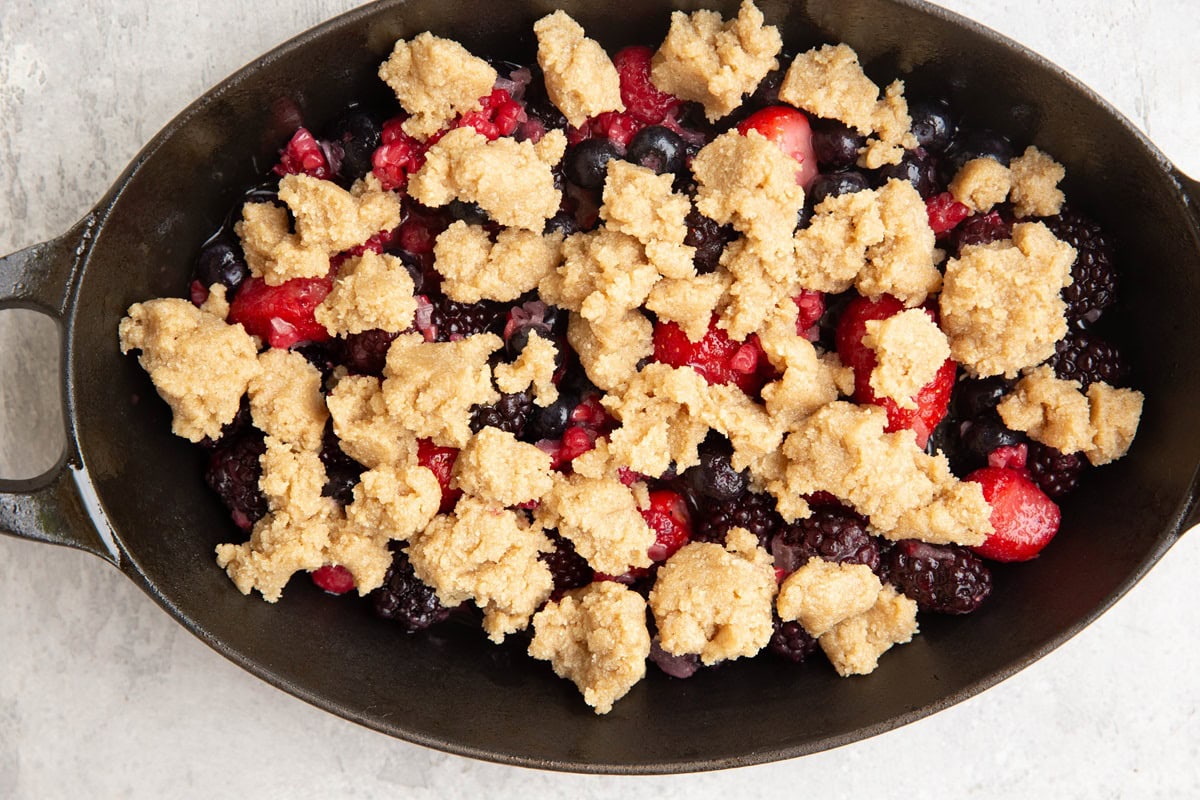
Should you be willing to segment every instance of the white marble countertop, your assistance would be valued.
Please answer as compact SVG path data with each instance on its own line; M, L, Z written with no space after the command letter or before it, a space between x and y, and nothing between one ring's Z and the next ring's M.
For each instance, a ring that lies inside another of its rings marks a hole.
M711 774L643 779L557 775L476 762L395 741L312 708L243 672L192 637L115 571L86 555L0 536L0 797L376 797L612 797L617 791L651 797L802 793L810 796L1011 797L1035 790L1057 797L1195 796L1199 786L1200 606L1189 601L1200 566L1200 537L1193 532L1111 611L1057 651L995 688L940 714L868 741L790 762ZM0 254L60 234L92 205L146 140L189 101L254 56L354 3L343 0L261 0L250 7L233 0L44 0L4 0L0 16ZM1183 170L1199 177L1200 59L1195 49L1200 7L1195 0L944 0L942 4L992 26L1066 67L1132 118ZM25 314L0 313L0 475L34 474L53 459L54 418L44 401L54 383L44 328Z

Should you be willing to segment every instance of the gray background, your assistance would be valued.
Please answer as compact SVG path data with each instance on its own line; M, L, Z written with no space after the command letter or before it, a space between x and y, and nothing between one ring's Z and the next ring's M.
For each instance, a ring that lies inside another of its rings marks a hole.
M643 779L563 776L473 762L395 741L313 709L242 672L190 636L122 577L86 555L0 537L0 797L343 797L498 797L539 796L608 797L620 793L659 798L787 793L869 797L997 797L1041 789L1057 797L1195 796L1200 789L1197 710L1200 607L1192 600L1200 558L1200 535L1188 536L1112 611L1061 649L991 691L931 718L865 742L792 762L706 775ZM190 100L259 53L353 4L334 0L178 0L2 0L0 15L0 254L58 235L86 211L148 139ZM1181 168L1200 177L1197 32L1200 6L1195 0L946 0L945 5L1010 35L1072 71L1142 127ZM0 312L0 474L11 477L38 473L57 453L51 326L34 315Z

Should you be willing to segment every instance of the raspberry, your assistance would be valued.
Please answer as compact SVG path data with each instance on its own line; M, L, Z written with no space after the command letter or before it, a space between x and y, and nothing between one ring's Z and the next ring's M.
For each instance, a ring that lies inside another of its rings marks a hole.
M407 117L399 116L384 123L381 136L382 143L371 156L372 170L379 179L385 191L405 188L409 175L420 169L424 165L426 151L429 143L424 144L405 133L401 126Z
M995 560L1007 562L1028 560L1036 557L1058 531L1061 515L1058 506L1021 471L988 466L972 473L965 479L981 484L985 501L992 507L990 518L994 531L983 544L973 548L978 555Z
M813 637L796 621L783 622L776 616L773 621L774 629L768 645L769 650L776 655L794 663L801 663L817 649L818 641Z
M803 290L797 295L793 299L798 309L798 314L796 326L797 334L811 341L816 341L819 332L816 326L826 311L825 294L819 291Z
M1117 347L1094 334L1081 331L1073 331L1056 344L1056 353L1047 361L1059 379L1078 381L1083 389L1096 382L1104 382L1114 386L1122 386L1127 376L1128 368Z
M1012 223L1008 220L996 209L986 214L970 216L960 224L955 232L955 252L960 255L963 248L969 245L986 244L995 241L1011 238Z
M560 439L545 439L538 441L535 445L551 456L551 468L556 470L586 452L592 450L595 446L596 433L582 426L573 426L565 429Z
M436 341L442 342L458 340L473 335L490 331L499 334L502 330L507 310L491 300L468 304L442 298L435 302L432 323L436 330Z
M328 330L314 319L315 308L325 299L332 286L331 278L295 278L277 286L269 286L260 278L249 278L244 281L231 303L228 320L232 324L240 322L248 333L263 338L271 347L288 348L302 341L323 341L329 338Z
M877 363L874 351L862 344L867 321L887 319L903 310L903 304L892 296L884 295L878 300L873 301L865 297L857 297L847 305L838 324L836 334L837 352L842 361L854 369L855 381L854 398L857 402L881 406L887 411L888 419L887 432L905 429L915 430L917 446L924 448L932 432L946 415L955 380L956 364L951 358L945 361L932 381L920 389L914 399L917 407L913 409L902 408L889 398L876 396L870 384L870 375Z
M415 574L407 556L398 549L393 556L393 562L386 574L383 585L371 593L375 612L379 617L397 622L410 633L426 629L446 619L450 611L441 605L434 590L420 581Z
M707 274L715 271L726 244L734 237L731 226L721 226L692 207L685 219L687 232L684 243L695 248L694 263L698 274Z
M341 344L341 357L344 364L350 371L357 374L381 377L386 363L386 356L391 344L399 334L379 329L373 329L354 334L348 334Z
M342 595L354 589L356 585L354 577L351 572L342 565L326 565L310 573L311 580L319 588L332 595Z
M484 427L495 427L519 437L523 434L524 429L533 408L533 398L529 391L515 393L503 394L497 403L489 405L477 405L473 407L470 425L472 432L477 433Z
M713 542L724 545L729 528L740 527L752 533L758 538L760 546L766 548L783 521L775 509L775 500L768 495L748 491L733 501L720 501L701 499L693 539L697 541Z
M756 394L774 373L759 344L757 336L752 334L744 343L732 341L724 330L718 329L714 315L707 333L700 342L692 343L677 323L661 321L655 325L653 336L655 360L676 367L690 366L711 384L734 384L750 395Z
M980 559L964 548L956 546L939 546L911 539L896 542L887 556L887 579L906 596L916 601L921 611L951 614L966 614L976 610L991 591L992 581L990 572Z
M1060 215L1043 220L1058 239L1066 242L1076 249L1076 259L1071 270L1073 282L1062 290L1062 296L1068 305L1067 316L1072 325L1082 328L1095 323L1105 309L1114 303L1118 286L1117 272L1114 266L1115 254L1113 244L1097 223L1072 210L1064 210Z
M260 458L266 449L262 434L254 428L244 434L222 441L212 452L205 476L206 482L216 492L230 512L235 523L244 530L248 530L267 513L267 502L259 488L261 473Z
M619 74L621 98L626 108L626 112L644 124L658 124L682 104L681 100L656 88L650 78L651 61L653 49L643 46L631 46L618 51L612 58Z
M926 208L930 227L939 238L954 229L971 214L970 209L962 203L957 202L948 191L929 198L926 202Z
M585 559L578 555L572 542L554 531L548 531L547 536L555 546L555 550L541 553L539 557L548 565L553 578L555 592L562 592L588 585L593 580L594 572Z
M273 169L276 175L303 174L320 179L330 178L331 172L326 155L321 145L306 128L301 127L297 129L282 152L280 161Z
M880 553L875 538L867 533L866 520L851 510L840 506L821 506L814 508L810 517L783 526L771 540L770 547L776 566L788 573L795 571L815 556L831 562L865 565L877 572L880 564Z
M527 121L528 117L523 106L512 98L508 91L501 89L494 89L490 95L481 99L482 109L461 115L453 124L453 128L471 127L489 140L494 140L502 136L508 136L514 133L519 125Z
M449 225L446 215L434 213L422 207L414 208L412 204L405 203L405 218L400 227L397 236L400 247L406 252L415 256L427 256L429 263L432 263L433 248L437 238ZM437 277L437 273L429 269L427 277Z
M419 439L418 444L418 464L431 470L439 482L442 492L442 501L439 509L440 513L448 513L453 509L462 493L460 489L451 488L451 481L455 462L460 451L456 448L438 446L428 439Z
M1027 461L1027 468L1032 478L1047 496L1056 500L1074 490L1078 487L1082 475L1088 467L1088 461L1078 453L1065 454L1048 446L1034 442L1029 445Z
M569 144L574 145L587 138L607 139L624 149L638 132L645 128L645 124L628 112L604 112L586 121L581 129L569 128L567 132Z
M670 490L660 489L649 493L650 503L649 508L642 510L641 514L649 526L655 531L656 541L649 549L649 555L653 561L665 561L691 539L691 522L686 503L681 495Z

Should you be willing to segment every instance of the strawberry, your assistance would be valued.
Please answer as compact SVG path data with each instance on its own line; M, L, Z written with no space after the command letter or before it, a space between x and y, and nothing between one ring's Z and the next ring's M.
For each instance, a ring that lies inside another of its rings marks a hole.
M876 301L863 297L857 297L848 304L839 320L836 332L837 352L843 363L853 368L855 376L855 389L854 398L856 402L881 406L888 412L887 432L912 428L916 433L917 446L924 448L933 430L946 414L955 379L956 363L950 359L946 360L932 381L920 389L914 398L917 407L913 409L902 408L890 398L876 396L869 383L870 375L877 362L874 351L862 344L867 321L886 319L904 310L903 303L886 294Z
M989 466L972 472L966 479L980 484L985 499L992 507L990 520L995 530L982 545L972 548L979 556L1003 562L1025 561L1036 557L1055 535L1059 529L1061 514L1059 507L1021 470Z
M745 134L750 130L754 130L775 143L788 155L797 161L801 167L797 170L796 182L807 191L819 172L813 148L811 127L807 116L796 109L786 106L770 106L752 114L737 126L740 133Z
M687 504L682 495L672 491L663 489L650 492L650 506L640 512L647 523L656 532L656 540L647 552L653 561L665 561L691 539L692 530Z
M463 492L450 486L455 463L459 452L457 448L438 446L428 439L419 439L418 444L418 463L432 471L440 484L442 492L442 501L439 509L440 513L448 513L453 509Z
M228 319L229 323L241 323L247 332L264 340L272 347L287 348L303 341L318 342L329 339L328 331L313 318L315 310L332 288L332 279L327 276L322 278L296 278L277 286L269 286L261 279L252 277L244 281L231 302Z
M342 595L354 589L356 585L353 575L344 567L340 565L326 565L310 573L311 579L313 583L327 593L335 595Z
M282 152L280 161L273 169L274 173L281 176L292 174L304 174L320 179L328 179L331 173L325 153L320 144L307 129L300 127L295 133Z
M725 331L717 327L715 315L710 322L709 330L700 342L693 343L676 323L661 321L656 324L653 335L655 361L677 367L690 366L711 384L735 384L749 395L755 395L774 374L755 335L751 335L744 343L731 340Z

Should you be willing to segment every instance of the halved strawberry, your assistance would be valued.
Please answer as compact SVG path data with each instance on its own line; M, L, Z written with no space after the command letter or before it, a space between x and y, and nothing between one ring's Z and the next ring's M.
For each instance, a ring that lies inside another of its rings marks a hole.
M715 315L711 320L707 334L698 342L693 343L675 322L660 321L656 324L653 335L655 361L676 367L691 366L711 384L735 384L749 395L755 395L775 373L767 360L756 335L750 335L744 343L731 340L725 331L717 327Z
M640 511L647 524L656 532L656 542L647 550L652 561L665 561L691 539L692 530L687 504L683 496L673 491L663 489L650 492L650 507Z
M956 365L953 360L947 358L932 381L921 388L914 398L917 407L913 409L902 408L890 398L876 396L869 383L870 375L877 363L875 352L862 343L867 321L886 319L904 310L903 304L894 297L884 295L876 302L864 297L857 297L848 304L839 320L836 332L837 351L843 363L853 368L855 376L855 402L884 407L888 415L888 432L905 429L914 429L918 446L923 448L933 430L946 414L954 384Z
M241 285L231 303L228 318L229 323L241 323L247 332L261 338L274 348L288 348L298 343L307 341L316 342L327 340L329 335L325 327L315 320L314 312L332 288L332 278L327 276L320 278L296 278L277 286L269 286L260 278L248 278Z
M738 124L737 129L743 134L750 130L754 130L775 143L787 154L800 164L795 180L806 191L818 174L818 167L813 148L811 127L806 114L788 106L770 106L753 114Z
M417 458L419 464L431 470L439 482L442 492L442 501L439 509L440 513L448 513L454 508L462 494L462 490L451 487L451 480L455 463L459 452L458 448L437 446L431 439L419 439Z
M980 484L985 498L992 508L990 519L995 531L983 544L973 548L976 553L986 558L1004 562L1025 561L1036 557L1058 531L1061 519L1060 509L1023 471L989 466L972 472L966 479Z

